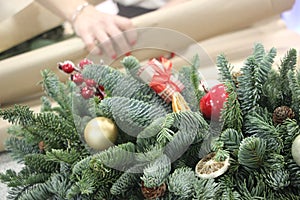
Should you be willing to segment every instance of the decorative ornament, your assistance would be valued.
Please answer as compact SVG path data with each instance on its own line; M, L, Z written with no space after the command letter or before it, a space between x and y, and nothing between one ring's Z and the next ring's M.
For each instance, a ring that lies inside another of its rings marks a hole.
M293 111L290 107L286 106L282 106L278 107L274 110L273 115L273 122L275 125L283 123L283 121L287 119L288 118L292 119L296 116L295 115Z
M143 182L142 181L142 185L141 189L143 194L145 198L151 200L156 199L163 196L165 194L166 188L166 184L164 183L158 187L150 188L145 187Z
M101 101L106 95L104 91L104 87L103 86L98 84L95 80L91 79L84 79L81 73L81 69L82 71L86 65L93 64L93 62L85 58L79 62L78 67L75 67L75 64L70 61L66 61L58 63L58 68L64 72L68 74L71 74L70 79L78 86L80 86L80 92L81 96L85 99L88 99L94 96L98 97ZM77 73L72 73L75 72Z
M71 73L75 70L75 66L73 62L69 61L65 61L62 63L58 63L58 68L66 73L70 74Z
M222 108L223 110L224 103L227 100L228 96L224 84L218 84L213 87L201 98L200 103L200 110L204 116L205 118L213 120L219 120L221 113Z
M216 157L215 159L216 153L214 152L212 152L202 158L197 164L195 168L196 175L201 178L206 179L215 178L219 176L220 176L226 172L230 164L229 163L229 157L228 157L223 161L216 161Z
M79 62L78 66L82 69L87 65L92 64L94 63L90 60L86 58L85 58Z
M92 149L97 150L104 150L115 144L113 143L117 140L118 131L117 127L111 119L103 117L96 117L88 122L85 128L84 133L84 138L86 142Z
M85 86L86 87L82 87L80 92L82 97L85 99L88 99L94 96L95 92L94 92L93 88Z
M142 81L146 83L160 96L168 103L172 101L172 97L175 92L180 92L183 90L184 86L173 74L172 76L172 62L167 59L163 57L161 57L159 62L157 59L152 59L145 65L141 67L138 71L137 75Z
M71 80L77 85L81 85L84 81L84 79L81 73L76 73L71 75Z
M173 112L185 111L190 110L190 108L182 95L178 92L174 92L173 96L172 97L172 108Z
M300 135L298 135L294 140L292 144L292 146L291 153L292 151L292 156L294 160L297 164L299 167L300 165Z

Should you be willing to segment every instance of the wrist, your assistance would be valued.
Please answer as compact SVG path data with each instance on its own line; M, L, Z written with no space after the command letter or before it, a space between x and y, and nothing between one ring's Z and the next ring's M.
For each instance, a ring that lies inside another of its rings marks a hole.
M71 14L68 18L68 21L72 24L74 24L79 15L83 14L82 13L87 7L91 6L88 2L84 2L81 4L79 4L73 12L72 15Z

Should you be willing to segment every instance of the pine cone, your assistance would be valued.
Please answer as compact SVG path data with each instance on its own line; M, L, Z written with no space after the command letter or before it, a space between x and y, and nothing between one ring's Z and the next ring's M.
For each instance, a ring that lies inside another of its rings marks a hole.
M145 187L143 182L142 181L142 185L141 189L143 194L145 198L150 200L155 199L161 197L165 194L166 188L166 184L164 183L158 187L150 188Z
M278 107L274 110L273 115L273 122L275 125L278 124L284 123L282 122L288 118L293 119L295 115L291 108L287 106L281 106L279 107Z

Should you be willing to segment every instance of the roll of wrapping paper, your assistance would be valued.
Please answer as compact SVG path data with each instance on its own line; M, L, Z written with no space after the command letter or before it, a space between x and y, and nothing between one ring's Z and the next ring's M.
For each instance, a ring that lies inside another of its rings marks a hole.
M167 10L158 10L132 19L136 27L162 27L174 30L186 34L195 40L201 41L210 37L226 33L247 26L249 26L255 22L280 13L285 10L289 9L293 4L294 0L237 0L233 1L215 0L197 0L186 2L177 6L172 7ZM88 54L80 38L73 38L62 42L26 53L1 61L0 62L0 105L7 105L21 102L40 92L42 88L36 84L41 80L40 74L40 70L46 68L55 69L58 62L65 60L70 60L74 61L86 57ZM140 59L159 56L157 52L152 54L150 50L144 55L142 50L137 58ZM188 45L179 41L174 41L174 46L171 48L184 48Z

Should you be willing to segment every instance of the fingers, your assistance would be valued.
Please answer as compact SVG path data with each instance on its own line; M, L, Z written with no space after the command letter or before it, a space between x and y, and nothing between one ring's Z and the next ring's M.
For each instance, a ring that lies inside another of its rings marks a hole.
M95 41L94 37L90 35L86 34L82 36L82 39L85 44L88 51L95 55L101 55L102 52L99 46L97 46L97 41Z
M108 28L108 32L112 39L115 44L116 48L118 48L117 50L121 51L119 52L121 53L125 53L130 51L131 47L128 43L128 42L125 36L122 31L115 26L112 26Z
M134 45L136 43L137 39L137 33L133 26L132 21L127 18L122 17L120 16L116 16L115 23L116 21L116 25L120 28L120 30L126 31L125 33L129 44L132 45Z
M88 51L94 54L100 54L106 53L109 57L113 59L117 58L118 54L123 54L128 53L136 41L137 35L135 31L133 31L133 27L132 23L130 19L114 15L105 14L98 11L91 10L87 13L87 9L79 15L77 19L73 25L78 36L80 36L85 44Z

